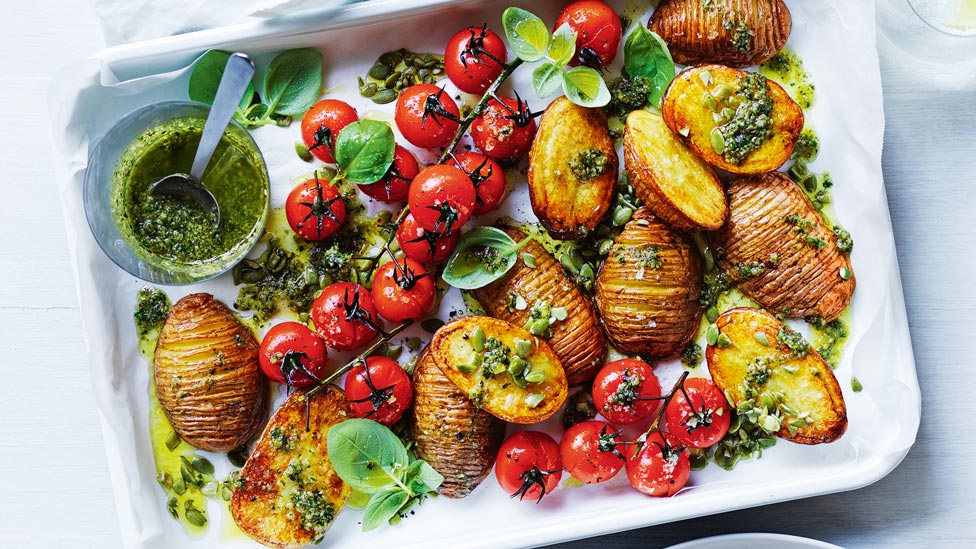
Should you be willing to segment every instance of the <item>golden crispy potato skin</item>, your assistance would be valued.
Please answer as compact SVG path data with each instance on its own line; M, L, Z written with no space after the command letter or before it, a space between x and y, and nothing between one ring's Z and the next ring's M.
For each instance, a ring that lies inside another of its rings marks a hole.
M470 494L490 472L505 432L505 422L478 408L437 367L429 352L425 351L417 362L413 377L414 389L414 403L410 413L411 436L416 445L415 450L419 458L425 460L444 477L444 481L437 492L449 498L462 498Z
M668 0L660 5L653 13L648 25L650 30L661 36L667 44L675 62L684 65L694 65L706 63L717 63L737 67L757 65L773 57L786 43L791 30L791 16L784 0L714 0L707 10L702 0ZM746 25L751 36L747 44L736 47L736 29L743 36L741 25Z
M306 391L295 391L276 411L240 473L241 486L235 490L231 502L231 513L236 523L245 534L265 546L279 548L295 548L307 546L320 539L332 523L323 513L318 520L312 515L304 516L302 502L313 501L329 511L334 519L344 505L351 491L334 470L327 454L327 436L329 428L349 418L348 405L343 392L332 384L310 398L306 410Z
M730 205L730 216L722 229L713 235L714 248L724 250L718 263L743 293L767 309L793 318L820 315L829 321L838 318L850 303L856 284L849 256L837 250L837 238L817 212L799 186L782 173L772 173L736 179L727 188ZM763 263L762 274L747 276L743 269ZM841 267L852 271L850 279L845 281L840 275ZM818 240L822 242L822 247L816 247Z
M735 164L726 161L723 155L716 153L711 144L711 131L720 124L713 119L713 111L703 99L706 92L711 93L718 85L725 85L734 91L740 89L739 80L746 72L720 65L704 65L687 69L678 74L668 87L662 105L662 115L667 126L685 142L694 153L711 165L734 174L758 174L776 170L787 160L804 124L804 116L801 108L777 82L767 79L769 95L773 102L772 113L772 136L745 156L741 163ZM706 85L702 78L704 72L710 84Z
M696 333L703 310L699 299L703 276L699 254L685 236L672 229L656 218L645 208L640 208L617 238L598 272L596 283L596 303L609 339L618 350L628 353L639 353L657 358L671 357L680 353Z
M429 350L437 367L462 393L466 394L480 407L498 418L511 423L526 424L538 423L552 416L565 401L568 393L568 385L564 370L558 358L545 341L532 335L525 329L502 320L483 316L469 316L456 319L442 326L434 335L429 346ZM468 372L462 372L460 366L473 364L480 353L474 350L471 336L477 327L483 330L487 339L495 338L514 355L515 339L522 339L532 342L532 351L525 359L528 371L541 372L543 381L527 383L524 389L513 382L513 377L506 371L494 375L488 374L479 366ZM533 395L541 395L541 400L530 404Z
M551 103L545 110L531 148L528 179L532 209L542 224L555 239L575 239L593 229L601 220L610 204L618 172L618 161L606 118L601 109L590 109L576 105L563 96ZM581 155L593 149L604 156L605 164L603 174L581 181L571 168L571 164L579 161Z
M841 437L847 429L846 405L841 390L832 370L811 346L803 356L796 357L788 346L777 342L777 334L783 325L775 316L764 310L745 308L734 308L717 317L716 325L721 333L729 337L732 345L722 348L710 345L706 348L706 358L712 380L738 404L744 400L742 388L751 367L761 366L769 375L764 384L754 381L750 384L759 396L763 393L782 393L785 403L795 414L783 413L782 427L775 435L800 444L817 444L831 442ZM795 433L790 432L788 424L806 411L814 421L799 427ZM757 338L761 332L771 345L763 345Z
M215 452L227 452L246 442L256 434L266 414L268 403L268 383L260 368L258 360L259 346L250 330L238 321L228 309L209 294L199 293L186 296L175 304L160 333L154 356L154 379L157 398L171 424L183 440L200 449Z
M656 216L675 228L689 230L714 230L720 228L729 212L722 185L713 169L696 155L670 131L660 116L643 110L636 110L627 117L624 138L624 160L626 169L636 193Z
M564 307L568 313L566 320L555 323L552 327L553 337L546 340L561 362L571 385L590 381L602 365L607 346L594 305L564 273L560 264L541 244L533 241L523 247L516 264L503 278L472 292L489 316L507 321L518 326L524 326L530 316L531 305L537 300L547 301L552 307ZM508 305L513 294L521 295L529 305L528 309L518 310ZM518 243L527 237L521 230L509 227L501 228ZM535 269L526 266L521 254L531 254L535 261Z

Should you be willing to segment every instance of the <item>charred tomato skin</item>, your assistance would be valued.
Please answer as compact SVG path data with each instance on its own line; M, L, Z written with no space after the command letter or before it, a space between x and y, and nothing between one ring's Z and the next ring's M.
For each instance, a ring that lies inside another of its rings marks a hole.
M332 348L342 351L352 351L364 347L378 333L379 319L369 291L361 285L344 282L337 282L326 287L314 301L311 307L310 315L317 334Z
M501 38L494 32L486 28L476 27L469 27L457 32L448 42L444 56L445 71L450 80L463 92L474 94L482 94L501 73L507 60L507 49ZM478 54L472 46L477 46L487 53Z
M448 259L456 246L460 237L460 231L444 234L440 234L429 231L420 226L413 214L409 213L397 229L396 239L401 249L407 257L425 265L440 263Z
M565 471L578 480L588 484L604 482L614 477L625 465L624 446L616 447L613 441L623 442L618 430L607 422L591 420L578 423L566 430L560 442L560 449L562 461ZM601 440L606 442L601 445Z
M694 448L707 448L722 440L729 429L732 412L731 407L721 390L711 381L705 378L688 378L673 396L665 409L665 423L669 432L683 445Z
M524 104L520 105L517 99L506 97L500 97L501 103L494 98L488 101L484 111L474 121L471 126L471 136L477 148L488 157L503 163L512 163L517 161L529 151L538 126L533 118L528 118L521 126L516 119L520 111L525 112Z
M398 363L386 357L380 356L372 356L365 359L365 364L354 367L347 374L344 385L345 394L354 417L370 419L389 427L397 423L411 406L413 401L413 388L410 378Z
M444 147L451 141L457 131L460 112L454 100L441 88L432 84L416 84L403 91L397 99L394 118L397 128L406 140L417 147L427 148ZM449 116L425 111L431 97L435 98Z
M679 492L685 485L690 475L690 459L688 450L684 447L669 433L654 431L646 438L645 443L639 450L635 444L628 448L626 464L628 479L633 487L644 494L657 497L670 497Z
M345 204L338 189L327 181L316 177L307 180L295 187L289 194L286 200L285 209L286 217L291 227L296 234L305 239L315 241L327 238L335 234L343 223L347 214Z
M287 369L286 360L300 360L301 366L318 378L322 378L326 368L327 350L325 342L305 325L297 322L287 321L275 325L263 337L260 346L259 363L264 374L271 380L279 384L287 384L296 388L303 388L316 381L298 369L294 370L289 379L283 368Z
M411 184L408 195L408 202L411 212L419 225L429 231L441 234L458 231L470 218L474 210L477 194L474 186L468 175L456 166L445 164L426 167L416 176Z

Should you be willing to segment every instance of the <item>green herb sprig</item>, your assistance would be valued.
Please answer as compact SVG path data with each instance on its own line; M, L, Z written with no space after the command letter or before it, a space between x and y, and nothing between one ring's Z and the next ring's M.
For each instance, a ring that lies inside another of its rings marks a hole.
M339 477L354 490L371 496L364 510L362 525L363 531L369 531L391 521L440 486L445 479L425 461L412 458L399 438L387 427L368 419L350 419L330 428L327 440L329 458Z
M461 237L455 250L445 266L442 276L443 280L452 286L464 290L471 290L483 287L505 275L515 264L519 258L518 251L531 240L531 236L517 242L506 233L498 228L487 226L481 226L468 231Z
M627 37L624 44L624 67L627 78L635 79L639 77L646 78L650 86L646 102L656 108L660 108L664 94L676 74L674 62L666 44L660 36L639 24Z

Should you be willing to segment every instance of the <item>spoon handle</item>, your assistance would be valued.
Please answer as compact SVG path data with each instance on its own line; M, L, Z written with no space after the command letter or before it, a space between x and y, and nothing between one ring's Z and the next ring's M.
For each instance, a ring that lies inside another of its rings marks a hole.
M248 56L242 53L235 53L230 56L226 65L204 128L201 139L195 155L190 174L196 181L200 181L207 166L255 71L253 63Z

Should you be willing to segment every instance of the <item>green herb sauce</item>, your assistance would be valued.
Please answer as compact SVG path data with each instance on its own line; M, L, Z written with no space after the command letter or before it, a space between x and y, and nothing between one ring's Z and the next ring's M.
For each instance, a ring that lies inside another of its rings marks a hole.
M592 148L579 151L569 163L569 167L579 182L585 182L600 176L607 171L607 157L602 151Z
M192 200L165 195L153 196L148 192L154 182L172 173L189 173L205 120L195 117L183 117L166 122L148 130L133 141L122 154L113 175L121 192L113 204L113 213L121 232L139 256L152 263L156 257L176 265L201 263L226 254L232 255L251 242L265 217L268 203L268 178L260 154L247 139L243 132L231 130L225 133L201 182L213 193L221 209L221 222L218 229L213 216Z
M760 66L760 73L765 76L781 84L805 111L811 108L815 100L815 87L810 78L810 74L803 69L803 63L799 56L788 47L784 47L779 53Z
M154 340L170 311L172 306L166 294L156 288L147 286L140 290L134 317L137 330L140 338L144 338L152 334Z
M724 140L723 158L731 164L740 164L748 154L758 148L772 136L773 121L772 116L773 102L769 95L769 91L765 76L758 74L750 73L739 78L738 89L726 103L737 104L735 113L729 121L716 128Z

